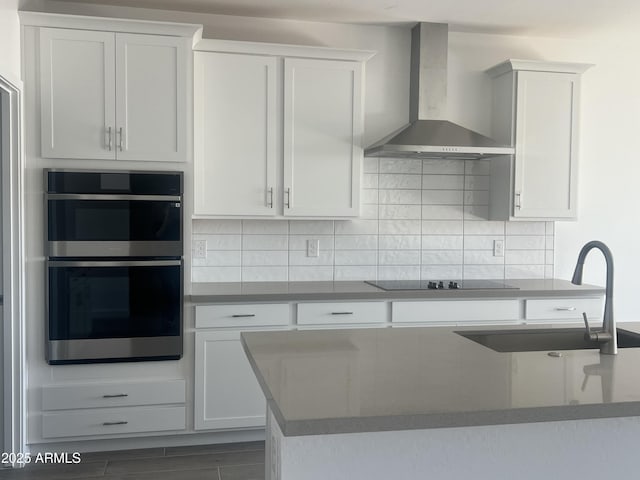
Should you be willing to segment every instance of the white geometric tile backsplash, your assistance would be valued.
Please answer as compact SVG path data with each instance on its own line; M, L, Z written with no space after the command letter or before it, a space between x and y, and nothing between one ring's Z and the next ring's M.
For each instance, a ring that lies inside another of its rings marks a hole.
M552 278L554 271L554 222L508 222L487 220L490 183L488 160L463 161L434 159L424 160L388 158L364 158L364 167L361 218L354 220L193 220L193 240L207 240L207 259L193 259L192 278L194 282L309 281L397 279L477 279ZM307 257L307 240L319 240L320 251L319 257ZM504 257L495 257L493 253L494 240L504 241Z

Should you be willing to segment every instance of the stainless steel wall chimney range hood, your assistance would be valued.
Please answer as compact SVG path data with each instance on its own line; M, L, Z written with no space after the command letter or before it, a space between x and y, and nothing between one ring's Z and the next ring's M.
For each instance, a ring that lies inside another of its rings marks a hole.
M410 123L374 144L365 149L365 156L378 156L423 158L478 159L486 156L509 155L514 153L514 148L500 145L490 138L446 120L447 82L448 25L435 23L419 23L412 30L411 49L410 96Z

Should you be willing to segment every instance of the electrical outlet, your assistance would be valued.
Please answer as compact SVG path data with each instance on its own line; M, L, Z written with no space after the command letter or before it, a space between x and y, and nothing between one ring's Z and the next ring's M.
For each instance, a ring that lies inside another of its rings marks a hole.
M504 257L504 241L502 240L494 240L493 247L493 253L494 257Z
M307 240L307 257L319 257L319 239L309 239L311 240Z
M207 253L207 244L206 240L196 240L193 242L194 252L194 258L199 259L206 259Z

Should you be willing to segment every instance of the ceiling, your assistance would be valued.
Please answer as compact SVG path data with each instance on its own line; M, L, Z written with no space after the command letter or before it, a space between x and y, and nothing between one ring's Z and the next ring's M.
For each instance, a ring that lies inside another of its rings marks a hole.
M640 1L636 0L382 0L62 0L69 2L174 10L241 16L293 19L310 21L397 25L420 21L449 23L452 30L457 31L569 36L614 28L635 29L640 21Z

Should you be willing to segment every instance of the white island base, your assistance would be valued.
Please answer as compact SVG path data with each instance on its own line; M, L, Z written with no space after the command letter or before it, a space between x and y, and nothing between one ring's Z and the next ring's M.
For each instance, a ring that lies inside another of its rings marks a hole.
M640 440L640 417L626 417L464 427L320 435L284 436L270 411L267 411L266 480L415 480L419 479L492 480L590 479L606 477L636 478Z

